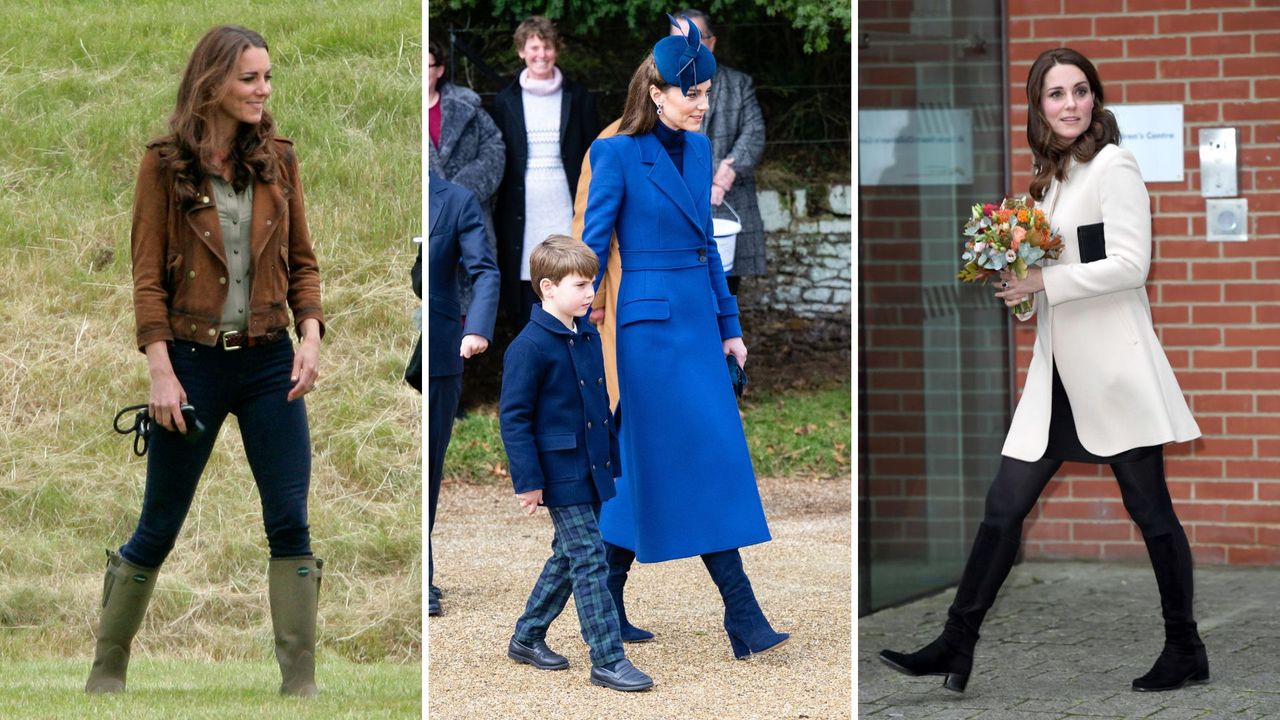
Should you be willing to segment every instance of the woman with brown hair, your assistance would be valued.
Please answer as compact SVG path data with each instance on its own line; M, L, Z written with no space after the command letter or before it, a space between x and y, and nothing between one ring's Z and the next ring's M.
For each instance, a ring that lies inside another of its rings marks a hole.
M1165 626L1165 647L1149 672L1131 682L1133 691L1170 690L1208 679L1208 660L1193 617L1192 557L1186 535L1174 511L1164 475L1163 444L1193 440L1200 434L1153 328L1146 287L1152 247L1149 197L1133 155L1118 145L1121 136L1114 116L1104 107L1102 83L1091 61L1067 47L1042 52L1031 68L1026 89L1029 107L1026 135L1036 163L1030 196L1044 205L1050 224L1062 233L1065 247L1060 258L1030 271L1023 280L1007 270L995 295L1011 307L1034 295L1032 314L1038 314L1035 344L1026 382L1003 448L1001 463L986 498L985 512L941 636L915 654L882 651L879 658L891 668L909 675L943 675L945 688L963 692L970 674L980 625L1011 568L1020 545L1023 521L1063 461L1110 464L1127 511L1142 533L1156 575Z
M697 132L707 113L715 60L699 41L697 25L689 25L687 36L670 36L659 41L631 78L618 135L592 143L590 154L592 172L582 238L600 259L596 285L608 264L612 236L616 233L621 272L617 301L616 355L619 386L618 425L623 466L615 497L601 507L600 529L609 546L610 586L625 631L621 581L633 559L651 563L700 555L724 602L724 628L736 659L780 646L790 635L775 632L763 613L744 569L739 548L768 541L770 537L727 366L727 361L742 366L747 357L735 298L730 294L711 229L711 141Z
M555 25L548 18L534 15L522 21L513 34L514 50L524 65L517 77L494 97L493 118L503 136L507 152L494 219L497 238L497 258L501 279L501 307L517 332L529 321L531 309L538 301L531 285L528 259L534 247L551 234L567 234L571 231L574 196L584 155L600 129L595 97L586 87L567 77L556 63L564 44Z
M308 234L297 161L291 142L276 135L274 121L264 106L271 93L271 65L267 44L257 32L238 26L219 26L207 32L194 49L179 86L169 134L148 144L136 183L131 238L137 348L146 354L152 382L148 407L152 427L143 502L136 530L118 552L109 551L95 657L85 690L93 694L124 691L131 642L142 621L160 568L173 547L220 428L229 413L237 415L247 461L259 490L270 554L269 597L284 694L317 695L314 673L316 609L322 562L311 553L307 515L311 452L304 396L316 386L323 325L318 264ZM296 352L287 334L291 323L301 340Z

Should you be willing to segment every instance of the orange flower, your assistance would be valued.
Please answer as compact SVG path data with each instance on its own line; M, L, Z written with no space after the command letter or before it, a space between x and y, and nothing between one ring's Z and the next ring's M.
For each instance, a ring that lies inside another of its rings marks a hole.
M1025 210L1019 210L1017 215L1019 222L1024 223L1028 222L1029 218L1028 212Z

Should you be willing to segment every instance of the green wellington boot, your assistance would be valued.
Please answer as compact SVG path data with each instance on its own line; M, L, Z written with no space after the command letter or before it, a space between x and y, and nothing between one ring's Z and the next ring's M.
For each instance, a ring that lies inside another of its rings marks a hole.
M102 612L95 650L95 657L85 689L86 693L115 693L124 691L131 643L141 624L155 585L158 570L139 567L128 562L115 552L108 550L102 602Z
M314 675L315 659L317 605L323 565L323 560L308 556L270 560L269 574L269 602L275 637L275 653L282 672L281 694L313 698L319 694Z

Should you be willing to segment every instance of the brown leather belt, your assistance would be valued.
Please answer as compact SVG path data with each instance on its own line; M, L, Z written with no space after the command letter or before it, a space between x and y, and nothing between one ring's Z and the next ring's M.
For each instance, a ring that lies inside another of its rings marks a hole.
M220 334L217 343L222 349L228 351L268 344L278 341L287 332L282 330L276 330L260 336L250 336L247 332L239 331L224 332Z

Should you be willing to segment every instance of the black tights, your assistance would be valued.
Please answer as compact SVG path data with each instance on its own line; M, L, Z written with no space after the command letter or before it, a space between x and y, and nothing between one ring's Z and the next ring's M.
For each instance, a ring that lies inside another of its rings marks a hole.
M1162 448L1157 447L1138 461L1115 463L1110 466L1119 486L1124 506L1145 538L1184 533L1175 513L1165 480ZM1021 538L1023 520L1031 511L1047 484L1063 463L1059 460L1045 458L1034 462L1027 462L1003 456L998 471L986 497L984 523L999 531L1002 536L1016 541Z

